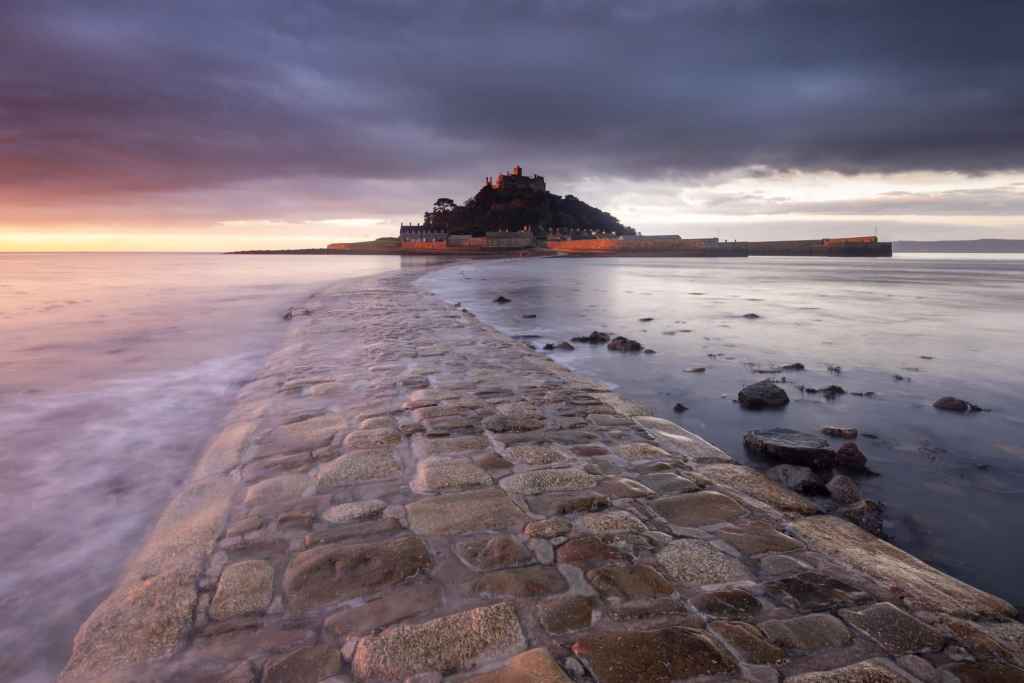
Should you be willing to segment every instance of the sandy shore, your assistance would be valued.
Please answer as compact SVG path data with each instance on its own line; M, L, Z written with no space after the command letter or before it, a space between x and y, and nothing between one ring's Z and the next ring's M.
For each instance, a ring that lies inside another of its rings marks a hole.
M1024 630L1007 602L957 581L841 519L819 514L814 504L745 467L702 439L564 368L417 288L410 273L346 281L296 309L286 343L241 395L222 432L210 443L185 489L170 505L116 588L80 629L63 680L140 681L427 681L624 683L689 679L768 681L1024 681Z

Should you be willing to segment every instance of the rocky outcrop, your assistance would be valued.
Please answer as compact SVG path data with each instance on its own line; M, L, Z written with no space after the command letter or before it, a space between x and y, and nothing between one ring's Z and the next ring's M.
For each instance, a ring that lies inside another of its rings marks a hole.
M622 336L617 336L608 343L607 346L608 350L620 352L639 352L644 350L643 345L636 341Z
M775 408L782 407L789 403L789 397L783 388L768 380L745 386L738 394L738 401L745 408L752 409Z

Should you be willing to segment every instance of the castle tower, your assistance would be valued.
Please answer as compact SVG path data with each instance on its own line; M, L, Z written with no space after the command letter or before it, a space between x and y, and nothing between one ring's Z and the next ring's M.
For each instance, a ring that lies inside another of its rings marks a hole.
M512 174L514 176L518 177L522 176L522 167L518 164L516 164L513 169Z

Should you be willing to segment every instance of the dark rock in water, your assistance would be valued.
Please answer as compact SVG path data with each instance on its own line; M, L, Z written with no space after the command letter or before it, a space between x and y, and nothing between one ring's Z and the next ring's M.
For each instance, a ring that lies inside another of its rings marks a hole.
M950 396L945 396L937 400L933 403L933 407L940 410L962 413L981 411L984 410L976 405L958 398Z
M877 536L882 536L884 505L878 502L870 500L863 500L839 509L835 513L869 532Z
M823 480L808 467L788 464L783 464L770 468L766 473L767 477L792 490L809 495L826 495L828 491Z
M927 355L923 355L919 356L920 359L929 360L933 360L934 358L933 356Z
M894 381L907 381L907 382L911 381L911 379L900 374L893 374L892 377Z
M500 296L499 296L493 300L496 303L501 304L505 304L510 302L511 300L502 295Z
M654 354L657 352L654 350L649 348L645 348L643 352L646 354Z
M555 350L574 351L575 347L568 342L563 341L556 344L550 343L545 344L544 350Z
M838 375L842 373L841 366L835 365L827 365L827 370L830 374L834 374Z
M525 319L533 319L537 318L537 314L524 314L522 317Z
M681 403L676 403L673 408L674 412L678 413L682 413L688 410L686 406Z
M698 366L696 367L685 368L684 372L691 373L704 373L707 368Z
M654 318L652 317L643 317L645 318L641 318L637 321L642 322L650 322L654 320Z
M311 311L304 307L290 307L286 313L281 317L285 320L291 320L296 317L303 316L311 316Z
M752 320L755 319L759 319L762 317L761 316L755 313L747 313L742 316L743 318Z
M834 426L826 426L821 429L822 434L829 436L847 439L855 439L858 435L858 430L852 427Z
M789 364L781 366L780 365L780 369L786 371L801 371L805 370L805 365L799 362Z
M874 391L857 392L853 391L855 392L850 392L851 395L861 397L873 397L876 395Z
M851 442L847 442L836 451L835 462L837 466L855 470L865 470L867 463L866 457L855 443Z
M613 338L608 344L607 347L609 351L630 352L639 352L644 349L643 345L636 341L620 336Z
M826 440L818 436L784 428L749 431L744 436L744 446L754 453L773 458L786 463L804 466L814 469L826 469L834 465L835 454Z
M592 331L589 336L583 336L573 337L572 341L580 343L601 344L608 343L610 339L610 335L608 333L596 331Z
M750 409L755 409L781 407L789 403L789 398L785 391L774 383L768 380L763 381L744 387L738 394L739 403L744 407Z
M841 504L851 504L855 503L861 499L859 488L855 482L849 477L844 475L839 474L832 477L827 484L826 487L829 494L835 501Z
M822 393L827 400L832 400L841 395L845 394L847 392L841 386L835 385L830 385L823 388L804 387L806 393L815 394Z

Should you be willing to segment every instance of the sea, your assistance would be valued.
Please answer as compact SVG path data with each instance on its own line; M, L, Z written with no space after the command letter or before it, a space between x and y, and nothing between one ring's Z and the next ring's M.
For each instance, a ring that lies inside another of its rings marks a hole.
M763 469L770 464L749 459L741 444L744 431L780 426L815 432L826 424L851 425L870 435L857 439L876 475L857 478L865 495L886 505L885 533L898 545L950 573L1024 607L1024 543L1024 349L1024 255L913 254L887 259L772 258L724 259L532 259L448 262L428 257L175 254L0 254L0 633L0 680L21 683L51 681L64 665L77 627L112 588L121 569L174 493L184 483L205 442L215 433L241 386L255 375L286 333L283 312L337 281L404 268L423 273L420 285L467 307L487 322L538 347L600 329L636 339L657 353L625 355L578 343L575 351L549 352L556 361L603 382L717 444L738 460ZM769 376L781 382L793 401L781 411L749 412L734 403L738 389ZM942 395L956 395L988 409L968 416L938 412L930 404ZM848 392L831 402L798 389L839 384ZM801 361L807 370L767 375L756 371Z

